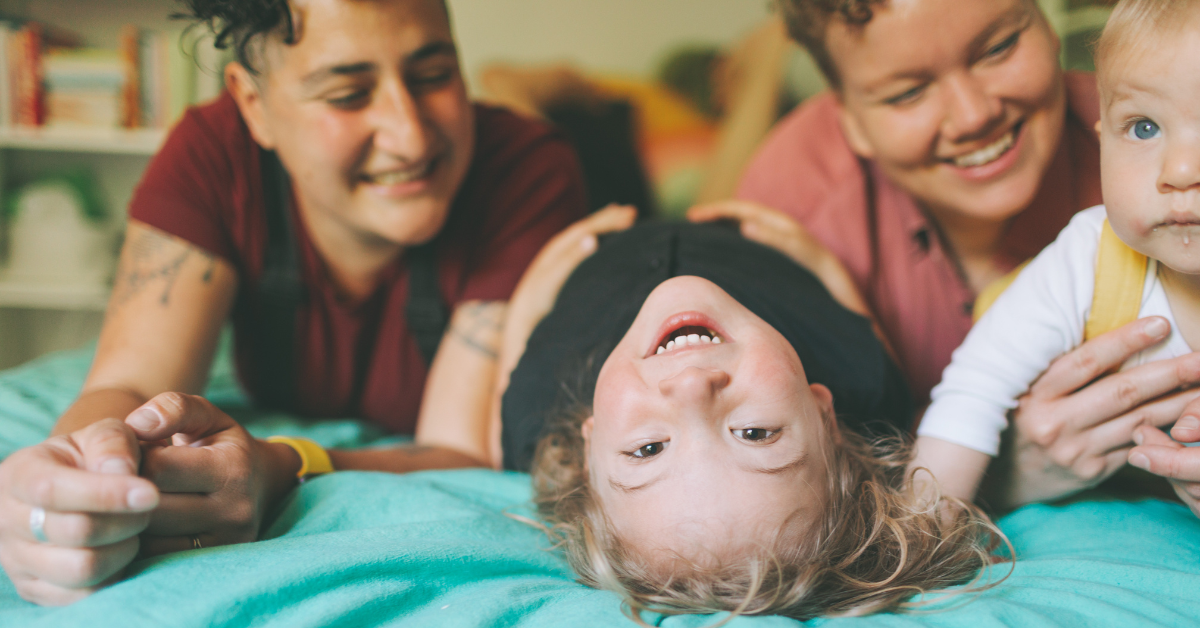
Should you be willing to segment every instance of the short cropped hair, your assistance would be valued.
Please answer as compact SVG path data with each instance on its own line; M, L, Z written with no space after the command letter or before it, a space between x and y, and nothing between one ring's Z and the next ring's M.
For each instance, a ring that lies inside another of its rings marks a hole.
M841 88L840 78L826 45L828 27L833 20L840 20L850 27L861 27L870 22L874 14L873 7L884 3L888 0L777 0L791 37L809 52L831 86L837 89Z
M1155 40L1176 32L1188 23L1180 17L1200 10L1200 0L1121 0L1114 9L1096 45L1094 55L1099 77L1103 83L1106 68L1110 67L1115 55L1119 52L1123 60L1137 54L1140 49Z

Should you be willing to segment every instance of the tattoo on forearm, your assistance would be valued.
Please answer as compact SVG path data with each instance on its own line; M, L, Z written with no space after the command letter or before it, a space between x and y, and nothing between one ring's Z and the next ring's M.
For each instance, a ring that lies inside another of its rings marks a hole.
M506 307L504 302L481 302L464 303L458 307L452 322L449 332L452 336L467 346L490 359L494 360L498 358L499 346Z
M118 269L114 290L113 304L118 306L126 303L151 286L162 282L162 291L158 300L163 307L169 305L171 292L187 260L194 254L208 260L208 265L201 279L206 283L210 283L217 263L216 257L192 246L182 246L165 234L147 231L138 233L127 245L127 252Z

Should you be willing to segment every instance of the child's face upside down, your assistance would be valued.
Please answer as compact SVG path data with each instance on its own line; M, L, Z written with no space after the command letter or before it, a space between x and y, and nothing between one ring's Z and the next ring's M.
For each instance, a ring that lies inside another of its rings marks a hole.
M805 530L823 509L827 473L826 450L838 437L829 390L820 384L809 385L797 353L780 333L710 281L695 277L677 277L661 284L647 299L632 326L601 369L594 398L594 415L584 423L589 479L620 540L658 565L682 558L702 564L713 563L754 545L770 547L782 529ZM683 332L692 339L672 341Z

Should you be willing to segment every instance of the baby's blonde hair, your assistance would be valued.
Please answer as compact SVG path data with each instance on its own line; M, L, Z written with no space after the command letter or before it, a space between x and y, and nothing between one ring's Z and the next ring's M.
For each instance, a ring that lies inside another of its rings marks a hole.
M1195 12L1200 6L1200 0L1121 0L1114 8L1095 47L1094 58L1102 87L1106 77L1106 70L1110 68L1119 56L1120 60L1127 60L1139 54L1155 40L1173 34L1186 27L1187 21L1181 18L1186 14Z
M581 583L620 594L630 616L641 624L643 611L671 614L731 611L734 615L779 614L802 620L821 615L857 615L904 608L909 597L973 581L993 562L993 552L1006 538L978 507L955 501L948 512L941 500L919 499L906 481L905 472L912 451L900 438L881 438L872 442L846 429L830 442L826 483L827 509L811 528L795 519L767 545L715 565L679 559L666 571L633 552L619 539L589 483L581 424L591 412L578 411L550 424L536 451L532 471L537 506L552 539L560 545Z

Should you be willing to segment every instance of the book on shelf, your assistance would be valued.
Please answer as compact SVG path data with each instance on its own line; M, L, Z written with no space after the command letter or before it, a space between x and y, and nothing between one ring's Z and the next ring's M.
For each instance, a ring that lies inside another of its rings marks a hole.
M197 37L186 30L158 31L126 26L121 31L117 48L106 49L81 46L78 38L34 22L0 22L0 127L46 127L99 129L140 128L166 129L179 119L188 106L217 97L223 86L222 68L227 55L213 46L211 37Z

